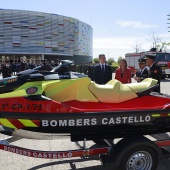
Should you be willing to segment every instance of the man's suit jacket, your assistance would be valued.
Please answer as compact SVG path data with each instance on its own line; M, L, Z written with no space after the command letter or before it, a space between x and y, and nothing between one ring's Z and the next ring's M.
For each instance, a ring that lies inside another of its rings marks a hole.
M11 77L12 69L11 65L8 66L8 67L4 64L2 67L2 74L3 78L10 77Z
M105 65L105 69L103 72L99 63L98 65L94 66L93 77L95 83L100 84L105 84L111 80L112 78L112 71L111 66L110 66L106 64Z
M160 66L156 64L158 63L155 62L150 68L149 75L149 77L154 79L158 80L158 83L156 83L160 85L161 78L162 76L162 71ZM156 92L160 92L160 86L152 91Z
M136 73L136 77L140 77L140 81L142 81L146 78L148 78L149 74L148 76L148 71L146 67L141 74L141 70L138 70Z

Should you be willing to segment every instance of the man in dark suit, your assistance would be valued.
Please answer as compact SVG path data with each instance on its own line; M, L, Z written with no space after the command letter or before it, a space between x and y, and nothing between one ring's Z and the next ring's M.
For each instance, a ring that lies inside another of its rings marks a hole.
M87 68L87 74L89 78L93 81L93 72L94 66L92 62L93 61L89 62L89 64Z
M146 62L147 64L150 68L149 73L149 77L154 79L158 80L159 87L153 90L155 92L161 93L160 92L160 83L162 75L162 71L160 66L156 63L155 58L156 60L156 55L147 54L146 57Z
M146 67L146 59L139 59L138 61L139 65L139 69L136 73L136 76L134 78L137 82L141 82L142 81L146 78L148 78L148 69Z
M2 70L2 74L3 78L10 77L11 77L12 71L12 66L11 66L9 61L7 60L6 60L4 65L3 63Z
M104 62L106 62L106 58L104 54L100 54L99 57L99 59L100 63L98 65L94 66L93 75L94 82L98 84L105 84L111 80L112 78L112 71L111 66L108 65Z

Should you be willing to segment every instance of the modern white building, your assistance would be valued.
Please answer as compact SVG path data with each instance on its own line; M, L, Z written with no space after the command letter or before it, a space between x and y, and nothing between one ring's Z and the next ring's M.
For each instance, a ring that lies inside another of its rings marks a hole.
M7 58L14 61L18 60L22 56L29 60L31 58L37 61L44 59L50 60L61 59L68 59L73 60L77 63L81 63L88 62L92 60L92 52L93 30L91 26L77 19L71 17L41 12L20 10L0 9L0 62Z

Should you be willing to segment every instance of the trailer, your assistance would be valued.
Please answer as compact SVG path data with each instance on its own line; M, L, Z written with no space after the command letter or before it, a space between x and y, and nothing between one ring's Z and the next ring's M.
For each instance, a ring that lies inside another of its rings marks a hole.
M86 138L81 146L78 141L74 143L79 147L77 150L55 151L47 151L35 150L24 148L10 144L9 139L13 139L12 135L11 137L5 138L0 140L0 148L1 150L29 157L47 159L58 159L78 157L85 158L91 158L96 155L101 162L101 163L106 169L135 170L156 170L158 163L158 159L170 158L170 153L166 149L167 146L170 146L170 139L166 140L158 140L152 141L144 136L129 136L121 139L116 143L108 139L104 139L105 144L101 145L94 145L89 148L86 147ZM86 159L81 159L84 160Z

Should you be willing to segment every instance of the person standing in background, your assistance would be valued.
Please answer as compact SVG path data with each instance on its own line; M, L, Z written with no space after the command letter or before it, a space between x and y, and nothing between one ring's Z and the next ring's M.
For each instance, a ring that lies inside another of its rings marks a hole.
M145 59L146 57L146 64L150 67L149 72L149 77L154 79L158 80L157 84L159 84L159 87L155 88L153 91L153 92L157 92L160 93L160 83L162 75L162 71L160 66L159 66L155 60L156 59L156 55L150 54L146 54Z
M19 66L19 70L20 72L25 70L25 62L21 56Z
M146 78L148 78L148 70L146 66L146 59L140 59L138 60L139 66L139 70L137 71L135 77L134 75L134 79L138 82L141 82L142 81Z
M92 62L93 61L89 62L89 64L87 68L87 74L89 78L93 81L93 72L94 66Z
M131 73L131 69L127 67L127 61L125 59L121 59L120 61L119 59L119 65L120 67L116 69L115 78L116 79L120 81L120 82L124 84L129 83L131 83L131 78L132 74Z
M6 60L2 67L2 74L3 78L10 77L11 77L12 71L12 66L11 66L9 61L7 60Z
M94 65L93 75L93 79L95 83L100 84L105 84L111 80L112 78L112 72L111 65L110 67L107 63L106 65L106 58L104 54L100 54L99 57L99 59L100 63L95 66Z

